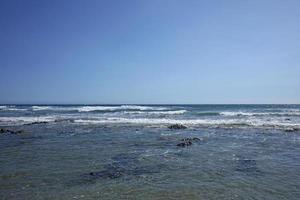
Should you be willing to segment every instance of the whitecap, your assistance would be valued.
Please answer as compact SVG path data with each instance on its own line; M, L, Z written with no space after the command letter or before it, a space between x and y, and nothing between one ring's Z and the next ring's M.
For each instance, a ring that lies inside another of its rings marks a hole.
M0 106L0 110L3 110L7 108L7 106Z
M300 116L300 112L295 111L289 112L291 111L285 112L240 112L235 112L223 111L225 112L220 112L220 115L227 116Z
M53 109L52 108L51 106L32 106L32 110L35 111L49 110Z
M0 110L9 111L25 111L28 109L22 108L17 108L14 106L0 106Z
M22 125L35 122L53 122L55 119L55 117L51 116L44 116L40 117L0 117L0 124L3 125Z
M119 106L69 106L32 106L32 110L35 111L51 110L58 111L74 111L83 112L102 111L108 111L127 110L136 110L145 111L149 110L149 111L153 110L153 111L157 110L158 111L165 110L168 108L157 106L150 106L130 105L121 105Z
M84 112L99 111L112 111L117 109L117 107L111 106L82 106L84 107L80 107L76 109L80 112Z
M107 111L124 110L139 110L143 111L150 110L165 110L168 108L162 107L155 107L147 106L129 105L123 105L119 106L83 106L79 108L78 109L79 112L83 112L100 111Z
M128 118L116 117L104 118L98 117L100 118L79 119L75 119L75 123L90 124L96 124L111 123L120 124L124 123L128 124L161 125L177 124L181 124L189 126L195 126L218 127L233 128L244 127L268 128L287 128L289 127L297 129L300 128L300 123L289 123L278 121L271 121L260 119L179 119L157 118Z
M147 111L149 112L141 111L124 111L124 113L129 114L151 114L149 115L153 114L158 115L156 114L161 115L174 115L185 114L183 113L187 112L187 110L174 110L170 111Z
M121 108L119 109L130 110L145 110L143 111L148 110L165 110L168 108L164 107L152 106L148 106L132 105L123 105L119 107Z

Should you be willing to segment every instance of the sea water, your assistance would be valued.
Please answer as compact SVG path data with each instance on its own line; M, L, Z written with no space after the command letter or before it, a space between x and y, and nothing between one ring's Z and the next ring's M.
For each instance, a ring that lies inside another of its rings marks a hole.
M273 199L300 199L300 105L0 105L0 128L14 131L23 130L22 134L0 133L0 199ZM192 145L183 147L176 145L186 138L199 138ZM183 124L187 129L168 129L171 124Z

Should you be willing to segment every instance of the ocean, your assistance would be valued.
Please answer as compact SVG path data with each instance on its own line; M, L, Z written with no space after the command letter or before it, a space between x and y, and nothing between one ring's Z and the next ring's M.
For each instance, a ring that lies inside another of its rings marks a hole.
M300 199L300 105L0 105L0 199L195 199L268 199L273 200ZM176 124L183 125L177 129L171 126Z

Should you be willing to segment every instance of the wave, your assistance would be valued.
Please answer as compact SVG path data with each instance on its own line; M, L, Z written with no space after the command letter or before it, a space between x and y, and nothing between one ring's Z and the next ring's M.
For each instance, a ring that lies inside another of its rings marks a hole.
M124 110L122 109L127 110L145 110L143 111L148 110L165 110L169 109L165 107L153 106L147 106L131 105L124 105L120 106L121 109Z
M293 128L300 129L300 124L294 123L295 124L285 122L275 121L269 121L256 119L256 120L225 119L178 119L156 118L119 118L98 118L82 119L78 119L74 121L75 123L92 124L119 123L135 124L156 125L180 124L191 126L196 126L219 127L250 127L271 128Z
M158 111L162 110L166 110L168 108L163 107L153 106L148 106L130 105L123 105L119 106L72 106L68 107L58 106L32 106L32 110L35 111L53 110L56 111L73 111L84 112L103 111L109 111L128 110L138 110L142 111L151 110L158 110Z
M75 109L78 110L80 112L84 112L99 111L112 111L116 109L116 107L110 106L85 106Z
M53 122L55 121L55 117L53 116L44 116L42 117L0 117L0 123L3 125L22 125L30 123L39 122Z
M175 115L184 114L184 113L188 111L186 110L174 110L172 111L146 111L148 112L142 111L124 111L125 114L145 114L149 115L153 114L158 115Z
M22 125L37 122L60 122L84 124L123 124L146 125L160 125L181 124L186 125L192 127L206 127L217 128L221 127L228 128L245 128L249 127L260 128L264 128L271 129L269 128L282 129L300 129L300 123L293 123L285 121L276 120L270 121L256 118L254 119L247 118L239 119L181 119L159 118L137 118L115 117L84 117L76 115L68 115L64 116L60 115L51 115L53 116L31 117L0 117L0 125Z
M212 111L202 111L194 113L198 116L215 116L220 115L220 112Z
M220 112L220 115L229 116L253 116L254 113L242 112L235 112L223 111L225 112Z
M0 110L7 111L25 111L28 109L22 108L17 108L14 106L0 106Z
M300 116L300 112L298 109L297 111L287 112L230 112L228 111L220 112L220 115L229 116Z
M85 106L78 108L78 111L81 112L101 111L108 111L125 110L136 110L145 111L150 110L148 111L155 110L165 110L168 108L162 107L158 107L146 106L128 105L122 105L120 106Z
M32 106L32 110L35 111L49 110L53 109L53 107L51 106Z

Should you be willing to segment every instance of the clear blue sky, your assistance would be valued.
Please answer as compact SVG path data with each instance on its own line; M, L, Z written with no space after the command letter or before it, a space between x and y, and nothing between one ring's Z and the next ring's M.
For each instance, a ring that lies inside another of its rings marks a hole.
M205 1L197 0L138 0L134 1L126 0L95 0L0 0L0 103L300 103L300 0L209 0Z

